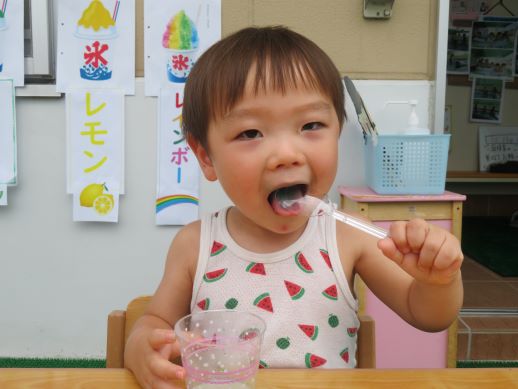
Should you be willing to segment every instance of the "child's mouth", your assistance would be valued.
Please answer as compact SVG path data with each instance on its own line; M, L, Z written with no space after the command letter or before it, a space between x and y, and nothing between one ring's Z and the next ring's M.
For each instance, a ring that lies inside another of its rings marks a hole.
M303 184L297 184L291 186L280 188L270 193L268 200L273 210L277 215L284 216L295 216L299 214L301 210L301 206L297 201L293 201L293 204L287 205L289 202L289 200L296 200L300 199L306 195L307 191L307 185Z

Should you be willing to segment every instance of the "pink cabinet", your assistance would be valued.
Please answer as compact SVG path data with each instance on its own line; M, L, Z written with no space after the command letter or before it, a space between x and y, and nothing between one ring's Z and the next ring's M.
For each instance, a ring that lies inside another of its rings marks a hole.
M455 367L456 362L457 336L457 326L455 322L448 330L436 333L429 333L418 330L409 325L405 322L375 296L360 280L357 291L360 302L360 313L364 313L373 317L376 323L376 368L434 368ZM462 219L462 203L465 199L464 195L448 192L441 195L380 195L365 187L351 187L339 186L340 208L345 210L362 214L381 227L388 228L391 222L397 220L408 220L415 217L420 217L449 230L460 240Z

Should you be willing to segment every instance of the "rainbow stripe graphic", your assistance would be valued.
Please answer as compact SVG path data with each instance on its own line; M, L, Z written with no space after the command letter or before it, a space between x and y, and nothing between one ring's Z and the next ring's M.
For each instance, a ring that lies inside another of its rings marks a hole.
M199 205L199 199L193 196L182 194L174 194L176 195L171 195L159 198L156 201L156 212L157 214L161 211L171 206L182 204L193 204L197 206Z

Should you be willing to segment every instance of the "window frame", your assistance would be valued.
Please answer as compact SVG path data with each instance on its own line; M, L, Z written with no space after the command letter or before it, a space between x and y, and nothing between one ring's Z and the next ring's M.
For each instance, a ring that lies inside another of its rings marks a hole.
M26 83L42 83L55 82L55 62L53 54L54 50L54 38L52 26L53 20L53 15L52 0L23 0L30 2L30 17L32 48L32 57L24 57L25 73L25 79Z

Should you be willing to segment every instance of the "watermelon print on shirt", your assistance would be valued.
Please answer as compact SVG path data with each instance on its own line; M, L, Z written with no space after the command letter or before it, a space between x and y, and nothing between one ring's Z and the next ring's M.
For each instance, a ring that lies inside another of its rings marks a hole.
M208 309L235 309L249 311L258 315L266 321L267 325L260 360L260 368L346 368L355 366L356 336L358 321L356 313L357 305L349 290L347 296L343 293L336 276L337 268L333 269L332 252L326 245L325 224L329 222L326 215L315 217L299 240L293 245L294 251L265 254L252 253L240 247L231 239L224 223L226 212L202 221L211 224L211 235L202 237L200 252L210 253L204 268L198 268L196 278L200 280L194 291L192 311Z

